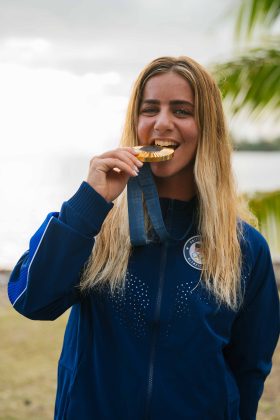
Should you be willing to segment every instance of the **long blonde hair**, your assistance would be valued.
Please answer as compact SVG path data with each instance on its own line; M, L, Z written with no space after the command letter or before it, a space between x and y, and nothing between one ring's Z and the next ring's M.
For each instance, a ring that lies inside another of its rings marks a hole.
M153 61L143 69L135 83L128 106L121 142L121 146L132 146L137 145L137 126L139 109L144 88L147 80L156 75L169 72L173 72L183 77L190 85L194 92L195 104L195 118L199 133L198 144L194 168L194 176L197 190L199 219L198 224L198 232L201 237L203 261L202 280L206 288L215 296L218 303L225 304L233 310L237 310L242 301L241 274L241 258L240 240L242 233L242 224L238 222L239 218L250 219L251 215L241 203L237 193L231 167L231 147L225 122L220 92L214 80L202 66L188 57L162 57ZM126 190L115 200L113 208L107 217L96 239L92 254L84 271L80 286L83 291L108 284L113 293L118 287L123 288L125 284L125 276L131 249L129 233Z

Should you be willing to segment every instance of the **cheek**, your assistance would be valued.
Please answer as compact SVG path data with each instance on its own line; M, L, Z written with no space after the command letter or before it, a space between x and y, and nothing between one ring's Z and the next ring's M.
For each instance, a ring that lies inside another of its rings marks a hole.
M137 129L137 133L138 139L140 144L148 139L149 131L149 124L145 121L140 118L138 122Z
M190 142L197 143L198 139L198 129L194 119L193 119L189 121L188 124L181 127L181 130L185 139Z

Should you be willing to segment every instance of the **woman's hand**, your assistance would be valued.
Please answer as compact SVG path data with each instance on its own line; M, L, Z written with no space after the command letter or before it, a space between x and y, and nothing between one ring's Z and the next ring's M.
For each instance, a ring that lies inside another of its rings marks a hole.
M105 153L99 156L93 157L90 162L89 172L86 181L108 202L110 202L117 198L124 189L130 177L138 175L139 168L144 164L138 160L136 156L138 154L133 148L127 147L123 147Z

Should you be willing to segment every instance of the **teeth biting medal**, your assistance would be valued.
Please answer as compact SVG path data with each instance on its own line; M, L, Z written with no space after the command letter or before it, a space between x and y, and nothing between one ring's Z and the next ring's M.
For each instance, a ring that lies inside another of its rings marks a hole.
M174 147L176 146L171 146L165 147L157 145L143 145L141 146L135 146L132 148L138 152L139 152L137 156L138 159L143 162L157 162L169 160L173 158L174 154Z

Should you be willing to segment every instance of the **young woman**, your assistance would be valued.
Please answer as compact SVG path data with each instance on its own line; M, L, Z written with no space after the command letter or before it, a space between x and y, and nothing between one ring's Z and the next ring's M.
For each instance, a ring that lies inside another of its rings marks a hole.
M50 213L30 242L30 249L23 255L14 269L9 284L9 297L16 310L31 319L54 320L72 306L58 368L58 382L55 419L86 420L188 419L193 420L254 419L265 380L271 369L271 360L279 333L279 300L268 246L263 237L248 223L235 189L230 160L231 151L226 130L219 89L204 68L190 58L163 57L153 61L143 70L136 82L130 100L120 148L95 157L91 160L88 176L74 196L63 204L60 213ZM155 144L175 148L172 160L142 165L133 146ZM162 238L153 220L158 202L168 235ZM146 234L138 243L137 238L143 206L145 218ZM140 188L141 206L134 212L134 188ZM155 193L148 195L144 180L148 180ZM149 167L147 178L138 183L144 170ZM126 194L127 183L133 194Z

